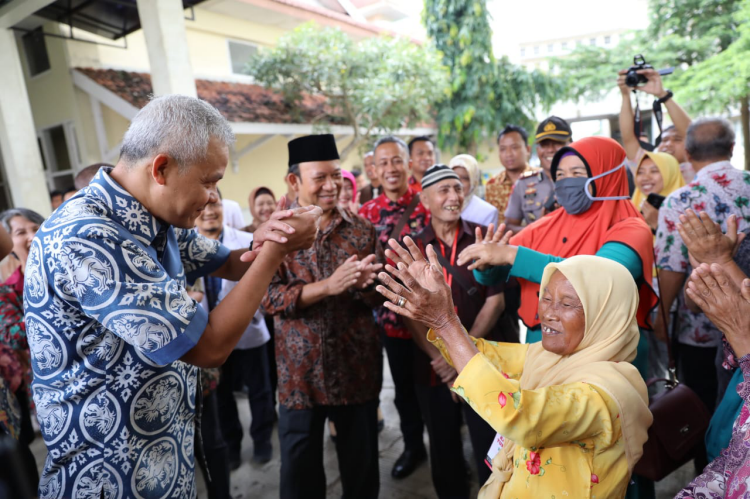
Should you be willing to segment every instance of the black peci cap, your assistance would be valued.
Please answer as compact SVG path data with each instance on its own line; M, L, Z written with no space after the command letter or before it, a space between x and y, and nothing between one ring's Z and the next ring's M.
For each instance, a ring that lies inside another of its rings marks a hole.
M329 134L323 134L319 135L310 135L297 138L292 140L288 143L289 159L288 166L296 165L307 162L339 160L340 159L335 140L333 135Z
M535 143L539 143L543 140L549 139L565 143L572 139L572 131L568 123L561 118L554 116L550 116L539 124L536 131L535 139Z

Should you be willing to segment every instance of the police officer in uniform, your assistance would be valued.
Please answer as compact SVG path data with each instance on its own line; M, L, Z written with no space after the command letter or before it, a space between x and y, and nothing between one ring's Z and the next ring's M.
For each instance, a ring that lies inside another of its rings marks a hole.
M507 228L517 233L525 226L532 223L554 208L554 182L550 175L551 163L555 153L563 147L572 142L572 133L569 124L564 120L555 116L551 116L540 123L537 128L535 138L536 150L542 167L524 173L516 183L512 192L505 215L505 221Z

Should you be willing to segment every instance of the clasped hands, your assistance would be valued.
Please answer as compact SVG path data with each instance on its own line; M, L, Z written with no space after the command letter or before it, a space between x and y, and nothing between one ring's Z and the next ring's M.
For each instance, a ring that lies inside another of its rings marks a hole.
M283 255L302 249L310 248L315 240L318 230L322 210L316 206L309 206L286 210L287 200L284 195L278 202L276 209L269 220L258 227L253 234L253 240L252 249L241 256L242 262L251 262L258 256L263 247L273 247L279 250Z
M745 235L737 233L737 220L734 214L727 219L727 234L722 233L720 225L713 222L704 211L698 215L692 210L686 210L685 214L680 216L679 232L688 250L690 260L693 270L684 292L725 335L738 359L750 352L750 278L733 278L730 272L737 276L743 276L733 261L733 257Z

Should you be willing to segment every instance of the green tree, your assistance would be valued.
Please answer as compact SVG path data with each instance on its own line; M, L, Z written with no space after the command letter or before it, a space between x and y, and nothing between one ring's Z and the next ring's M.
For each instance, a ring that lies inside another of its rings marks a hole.
M416 125L433 119L431 112L434 103L447 92L447 74L438 54L431 48L400 39L380 37L369 38L356 42L339 29L319 27L308 22L280 38L276 47L261 51L248 62L247 71L259 83L282 94L293 112L298 112L303 99L321 95L328 102L314 122L322 129L331 124L351 125L354 131L353 141L340 153L343 158L377 134L391 132L407 125Z
M559 96L562 88L555 79L539 71L528 72L524 68L512 64L505 58L498 60L494 58L491 41L492 34L485 0L425 0L423 18L428 34L437 48L443 54L443 61L450 71L450 94L438 104L437 114L440 125L439 143L441 147L457 148L475 154L480 142L494 136L505 124L512 123L530 126L534 125L534 110L540 105L548 109Z
M631 66L633 54L642 53L654 67L674 66L677 70L664 84L677 93L680 102L692 113L725 112L739 108L745 149L745 168L750 170L750 115L748 108L750 65L747 54L750 49L750 0L650 0L650 27L623 39L613 50L596 47L579 47L568 57L555 61L565 76L568 96L575 99L597 100L616 87L616 71Z

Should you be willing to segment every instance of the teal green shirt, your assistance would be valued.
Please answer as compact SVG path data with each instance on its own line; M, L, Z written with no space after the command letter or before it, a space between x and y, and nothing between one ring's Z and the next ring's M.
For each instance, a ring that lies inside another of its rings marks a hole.
M483 271L474 270L474 275L478 283L487 286L495 285L505 281L510 277L522 278L535 283L540 283L546 266L550 263L563 261L564 258L539 252L523 247L518 247L517 254L513 265L495 266ZM642 262L638 253L624 244L617 242L607 242L597 251L595 255L615 261L625 266L636 281L643 277ZM527 330L527 344L541 341L541 329L538 325ZM639 355L639 358L644 358L644 355ZM643 349L639 343L639 350Z

